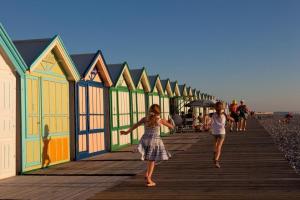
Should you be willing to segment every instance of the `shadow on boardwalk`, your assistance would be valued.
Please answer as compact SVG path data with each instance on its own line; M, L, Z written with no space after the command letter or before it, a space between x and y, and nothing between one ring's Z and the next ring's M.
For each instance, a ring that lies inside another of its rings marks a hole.
M278 151L271 138L265 130L259 125L257 121L251 120L249 124L249 131L246 133L229 133L224 146L224 152L222 156L222 169L215 169L212 163L211 141L211 137L204 137L195 144L189 149L176 155L175 158L158 166L153 178L157 182L157 187L153 188L146 188L143 181L142 174L127 180L120 184L96 195L90 199L93 199L154 199L238 199L300 199L300 176L295 173L289 166L282 153Z
M81 161L66 163L40 170L34 171L27 175L14 177L0 181L0 199L85 199L147 199L269 199L300 199L300 177L289 166L283 155L275 146L271 138L263 128L255 121L250 121L249 131L245 134L237 133L228 133L222 157L222 169L215 169L212 163L212 137L206 133L194 133L178 134L163 138L166 146L175 156L169 161L159 164L153 178L159 183L156 188L148 188L144 187L143 173L145 168L145 163L139 160L139 154L131 152L133 147L126 148L121 151L97 156Z

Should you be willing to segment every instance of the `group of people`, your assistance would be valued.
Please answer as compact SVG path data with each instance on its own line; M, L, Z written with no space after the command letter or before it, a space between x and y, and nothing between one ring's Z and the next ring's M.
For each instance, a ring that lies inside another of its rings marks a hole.
M240 131L246 131L246 128L248 116L250 113L250 112L247 106L243 100L240 101L240 105L239 106L236 100L233 100L229 107L230 115L234 120L234 121L230 123L230 131L232 131L236 130L237 132Z
M183 111L179 116L179 112L178 111L173 114L172 118L171 118L174 123L175 126L178 130L180 133L183 129L183 127L188 127L192 128L196 131L202 132L203 131L208 131L210 128L211 119L209 114L205 114L203 117L201 112L197 117L193 114L193 113L192 109L189 109L187 114L186 115Z
M144 125L145 129L144 134L141 139L137 148L142 156L141 160L147 160L147 169L145 175L146 186L151 187L157 186L153 180L152 177L155 166L155 163L164 160L168 160L171 156L169 152L166 149L160 136L160 127L165 126L171 129L175 129L175 126L171 119L168 120L160 118L161 114L160 106L154 103L150 108L147 116L143 118L126 131L121 131L121 134L128 134L140 126ZM210 116L206 118L204 116L203 120L209 120L208 124L214 139L213 150L213 162L216 168L221 168L220 161L222 147L225 139L227 121L231 122L229 123L240 123L240 118L246 119L247 107L245 106L243 101L241 101L241 105L234 110L239 117L239 121L237 122L236 117L232 112L229 117L224 111L224 106L222 102L217 102L215 105L215 112L210 114ZM241 129L245 130L245 122ZM176 117L172 119L176 122Z

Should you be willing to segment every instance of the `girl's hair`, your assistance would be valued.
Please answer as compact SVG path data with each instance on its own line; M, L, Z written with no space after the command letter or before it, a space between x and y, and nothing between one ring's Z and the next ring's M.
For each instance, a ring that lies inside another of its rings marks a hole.
M158 123L159 117L161 112L160 107L158 104L153 104L149 109L148 114L146 118L146 122L147 126L152 127L154 127L158 125Z
M221 106L222 107L223 107L223 103L219 101L215 103L215 108L217 111L217 108ZM217 112L218 116L219 115L222 114Z

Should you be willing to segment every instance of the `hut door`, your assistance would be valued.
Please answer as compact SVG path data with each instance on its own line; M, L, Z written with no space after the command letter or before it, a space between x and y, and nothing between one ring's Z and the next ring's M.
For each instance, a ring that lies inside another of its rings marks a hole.
M16 173L16 78L9 67L6 63L4 59L3 60L0 54L0 178L6 178L4 177L14 176Z
M104 101L103 88L97 87L96 85L90 84L88 86L88 96L87 94L88 100L88 132L87 130L88 138L88 150L89 154L100 152L105 150L104 129Z
M69 160L69 100L69 89L67 81L63 81L52 79L46 79L42 78L42 97L41 101L42 111L42 123L40 128L42 131L42 162L42 166L46 167L49 165Z
M132 124L134 124L138 122L137 107L138 109L137 93L138 92L132 92ZM138 129L135 129L132 133L132 141L133 143L137 143L138 141Z
M79 83L78 86L78 123L77 127L78 129L77 134L78 132L77 139L77 153L78 153L77 157L78 159L85 156L83 155L88 153L87 145L87 132L88 134L87 125L87 120L88 116L87 109L87 97L88 99L87 90L87 85L84 83Z
M138 104L137 102L138 117L138 121L142 119L142 118L146 116L146 103L145 94L143 93L137 93L137 100ZM137 128L138 132L138 135L137 136L139 141L144 133L144 126L141 126Z
M79 83L78 90L78 129L77 142L78 140L77 153L78 151L77 159L79 159L90 156L90 155L98 153L105 150L105 140L104 135L105 129L104 124L105 126L104 119L105 119L104 114L104 97L103 88L91 83Z
M41 164L41 148L40 144L41 142L40 121L41 123L40 114L40 86L38 77L30 76L28 75L26 78L27 92L26 101L27 107L26 105L27 113L26 120L27 124L26 129L27 129L26 134L24 137L23 150L23 169L30 169L30 167Z

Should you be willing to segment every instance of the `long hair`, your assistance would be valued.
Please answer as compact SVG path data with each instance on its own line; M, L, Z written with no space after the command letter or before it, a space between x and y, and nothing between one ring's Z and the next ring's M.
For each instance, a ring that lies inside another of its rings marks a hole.
M158 104L153 104L149 109L148 114L146 118L146 123L148 127L154 127L158 125L158 123L159 117L161 112L160 107Z

